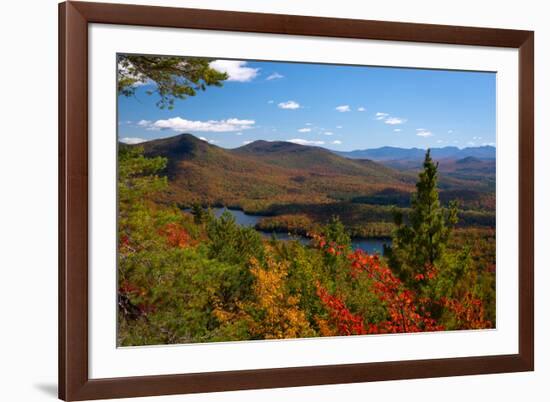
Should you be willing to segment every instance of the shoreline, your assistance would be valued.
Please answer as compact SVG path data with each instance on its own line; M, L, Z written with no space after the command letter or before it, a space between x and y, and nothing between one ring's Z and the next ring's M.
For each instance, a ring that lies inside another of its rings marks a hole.
M257 225L260 223L258 222L253 225L249 225L257 231L265 235L276 234L281 234L291 236L298 236L309 240L311 237L307 235L308 230L293 230L281 228L275 228L271 230L263 229ZM255 214L247 213L242 207L234 206L227 206L220 204L214 204L212 205L201 205L202 208L207 209L223 209L234 212L236 211L241 213L248 217L261 219L268 217L276 217L281 215L269 215L253 213ZM391 242L392 238L391 236L359 236L350 234L351 241L365 241L370 240L383 241L387 241ZM181 210L185 212L191 213L191 207L180 207Z

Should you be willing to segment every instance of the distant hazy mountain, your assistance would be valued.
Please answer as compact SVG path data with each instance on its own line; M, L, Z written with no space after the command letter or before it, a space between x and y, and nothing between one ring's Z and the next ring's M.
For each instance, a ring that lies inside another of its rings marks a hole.
M345 152L336 152L340 155L352 159L369 159L375 161L421 161L424 157L426 150L418 148L403 148L386 146L386 147ZM469 147L461 149L457 147L449 146L440 148L431 148L431 154L434 159L452 159L457 160L472 157L482 160L491 160L496 158L496 148L492 146Z

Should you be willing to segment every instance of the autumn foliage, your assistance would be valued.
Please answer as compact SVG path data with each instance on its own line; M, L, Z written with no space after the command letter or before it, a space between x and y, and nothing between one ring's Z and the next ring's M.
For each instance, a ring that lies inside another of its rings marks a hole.
M159 235L163 236L166 240L170 246L175 247L183 248L189 245L190 241L190 237L184 228L177 224L172 222L167 224L159 230Z
M246 322L251 339L278 339L304 337L315 335L311 329L303 311L299 307L299 295L289 295L285 282L288 272L288 262L277 262L268 256L265 267L254 257L250 262L250 271L254 278L252 289L253 296L251 300L243 303L239 303L237 311L232 313L225 312L221 306L215 310L215 315L223 325L240 320Z
M396 248L392 258L352 248L350 235L337 217L308 234L309 243L263 238L254 228L238 226L229 212L217 217L198 204L190 213L154 200L166 189L164 178L156 175L166 164L161 158L146 158L139 151L123 149L120 155L118 253L118 345L136 345L361 335L493 328L494 324L494 262L485 263L489 248L482 232L447 232L440 214L434 224L461 245L459 250L439 243L435 254L425 247L422 252L434 259L420 265L402 251L412 249L414 242L404 239L401 251ZM411 237L424 235L419 230L412 232L402 228L402 232ZM469 246L468 238L481 239Z
M372 282L372 291L387 308L387 319L376 323L367 323L359 316L351 312L346 306L342 298L330 294L317 282L317 293L328 311L330 318L329 322L336 331L324 331L328 334L349 335L377 334L388 333L409 333L425 331L440 331L446 329L433 318L426 305L432 303L447 308L453 315L460 329L474 329L491 328L492 322L484 318L484 310L482 301L469 293L461 300L442 298L438 300L427 300L420 297L412 289L407 289L388 267L382 264L378 255L370 255L361 250L355 250L347 255L350 265L350 275L354 278L364 273ZM331 255L341 255L341 249L336 245L328 242L319 236L315 236L315 243L318 248ZM416 280L432 280L436 278L436 271L434 267L430 267L425 274L417 274ZM322 324L326 328L327 321Z
M494 327L491 321L485 318L484 306L482 300L475 298L472 293L468 293L462 300L450 299L442 298L441 303L453 313L459 327L463 329L484 329Z
M333 335L363 335L369 333L378 333L378 331L369 331L365 328L365 324L361 316L351 313L343 301L339 298L330 294L317 282L317 294L329 313L329 320L318 319L318 323L322 330L322 335L326 336Z

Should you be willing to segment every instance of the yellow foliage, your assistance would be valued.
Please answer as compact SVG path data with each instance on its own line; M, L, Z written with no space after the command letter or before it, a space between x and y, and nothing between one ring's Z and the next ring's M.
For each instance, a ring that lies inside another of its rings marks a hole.
M339 334L338 333L337 329L330 325L330 323L325 319L318 317L315 318L315 319L319 328L319 332L320 336L336 336Z
M285 286L285 281L288 274L288 262L276 262L272 257L268 255L265 268L255 257L250 262L250 271L255 279L253 287L254 301L238 304L239 310L234 312L226 311L219 307L215 309L214 314L222 323L230 323L236 320L245 320L248 325L249 334L252 339L278 339L306 337L315 335L304 313L299 307L300 297L289 294Z

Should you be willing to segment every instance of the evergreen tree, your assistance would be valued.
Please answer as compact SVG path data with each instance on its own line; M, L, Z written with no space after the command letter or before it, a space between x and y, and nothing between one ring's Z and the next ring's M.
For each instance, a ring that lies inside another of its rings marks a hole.
M194 218L194 222L199 225L203 223L207 222L211 219L209 212L198 203L193 203L193 204L191 208L191 214L192 212Z
M157 93L160 98L156 105L162 109L166 108L173 109L175 100L178 99L182 100L195 95L199 91L204 91L207 86L222 86L223 81L229 78L227 74L210 67L211 60L203 58L126 55L118 55L118 94L126 96L133 96L138 85L151 83L155 84L154 90L148 90L147 94Z
M389 264L406 284L412 287L417 287L422 284L418 280L418 275L425 275L431 268L435 266L442 256L446 248L452 228L457 222L457 202L451 202L448 209L443 208L440 203L437 187L438 170L438 164L433 162L428 149L423 165L423 170L419 175L419 180L416 186L416 191L411 200L411 210L406 223L401 213L395 213L394 220L397 227L393 234L392 245L384 251L389 260Z
M322 235L324 236L328 244L332 243L344 247L347 251L351 246L351 240L350 236L345 227L338 216L332 216L329 221L321 230Z

